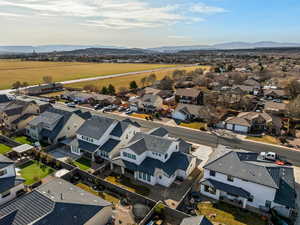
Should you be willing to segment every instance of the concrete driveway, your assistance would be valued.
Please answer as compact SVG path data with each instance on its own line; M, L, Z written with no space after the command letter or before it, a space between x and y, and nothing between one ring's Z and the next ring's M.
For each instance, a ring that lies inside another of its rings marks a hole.
M64 149L60 148L58 148L53 150L52 151L48 153L55 158L61 161L66 162L67 159L70 158L73 160L77 160L80 156L78 156L69 152Z

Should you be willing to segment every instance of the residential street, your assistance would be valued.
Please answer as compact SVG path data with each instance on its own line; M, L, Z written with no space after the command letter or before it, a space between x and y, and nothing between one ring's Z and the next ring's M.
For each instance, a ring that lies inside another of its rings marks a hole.
M254 152L274 152L285 157L289 161L296 166L300 166L300 151L290 150L284 147L270 145L262 143L243 140L227 138L223 137L218 137L212 134L195 130L178 127L162 125L163 124L153 121L148 121L134 118L130 117L131 120L138 122L141 126L145 128L152 129L158 127L163 127L167 129L171 135L185 139L187 141L192 142L197 144L201 144L211 146L216 146L217 143L234 148L239 148ZM83 110L89 111L94 114L98 114L115 119L121 120L128 117L120 115L117 115L109 112L104 114L100 112L79 107ZM68 107L60 103L56 103L61 107L69 108Z

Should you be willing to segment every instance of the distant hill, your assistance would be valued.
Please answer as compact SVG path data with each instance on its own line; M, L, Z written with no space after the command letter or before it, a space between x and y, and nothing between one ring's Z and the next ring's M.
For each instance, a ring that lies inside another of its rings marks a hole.
M80 56L83 55L93 56L104 55L140 55L149 54L153 53L153 51L142 49L134 49L136 48L130 49L125 49L107 48L89 48L85 49L82 49L70 51L66 51L60 52L64 55Z
M228 42L230 43L225 43L210 45L203 45L183 46L166 46L155 48L150 48L149 50L172 53L180 51L199 50L221 50L240 49L245 49L266 48L274 48L295 47L300 47L300 43L289 43L269 42L257 42L253 43L243 42Z
M124 47L111 46L91 45L43 45L39 46L0 46L0 53L4 54L15 53L31 53L34 51L38 53L42 53L58 51L71 51L80 49L93 48L110 48L121 49Z

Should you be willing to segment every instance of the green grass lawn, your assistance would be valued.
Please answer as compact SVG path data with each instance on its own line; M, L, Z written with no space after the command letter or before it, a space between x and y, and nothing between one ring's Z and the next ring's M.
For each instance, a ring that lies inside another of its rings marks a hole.
M198 214L200 215L204 215L213 222L215 222L228 225L265 225L268 223L262 219L262 217L256 214L247 211L243 211L240 209L236 207L223 203L199 203L198 206Z
M207 127L206 123L199 122L183 123L183 122L179 124L181 126L195 129L199 130L200 129L206 129Z
M76 186L81 188L82 189L95 195L100 197L105 200L114 204L118 204L119 203L119 199L105 192L98 192L94 190L90 187L82 183L78 183Z
M32 141L30 141L30 139L28 137L24 136L17 136L19 137L14 137L13 140L19 143L23 144L27 144L32 145Z
M26 180L25 183L26 185L30 185L44 178L55 171L55 170L45 165L40 162L35 161L31 161L28 163L19 168L21 169L20 172L21 176Z
M12 149L8 146L0 143L0 154L4 154L10 151Z
M138 185L133 183L132 182L129 178L115 174L111 174L111 175L105 178L105 180L109 182L119 186L132 192L133 192L137 193L141 195L148 196L150 192L150 190L145 186Z
M88 159L84 158L81 158L77 159L77 160L73 162L75 166L76 166L83 170L87 170L91 168L91 161Z

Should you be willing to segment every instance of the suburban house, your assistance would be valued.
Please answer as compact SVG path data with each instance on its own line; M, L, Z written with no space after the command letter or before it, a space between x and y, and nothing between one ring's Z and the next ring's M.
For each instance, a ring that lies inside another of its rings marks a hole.
M0 207L0 224L11 225L25 225L29 224L36 225L56 225L60 224L85 225L106 225L110 220L112 216L112 204L99 197L92 194L62 179L57 178L55 179L12 201Z
M196 105L188 104L178 104L174 111L172 113L172 118L183 121L189 121L198 120L206 122L211 121L214 117L215 111L214 113L212 107Z
M249 209L254 208L266 211L274 209L282 216L290 217L294 211L296 204L296 197L294 172L292 167L278 165L274 162L265 160L257 153L249 152L241 150L235 151L224 148L215 151L207 163L204 167L204 176L201 181L200 192L204 195L214 199L228 202L240 207Z
M158 111L162 109L163 103L163 98L158 95L150 94L146 94L143 96L137 101L138 107L139 110L148 113L153 113Z
M0 97L0 104L3 103L9 102L10 100L7 95L1 94Z
M13 199L19 195L21 193L23 193L24 189L24 184L23 184L25 180L23 178L16 176L15 165L13 161L6 157L0 154L0 206L5 203ZM1 213L0 215L0 225L1 223Z
M71 101L73 101L82 104L98 104L102 106L106 106L112 104L119 104L121 103L120 99L115 96L106 95L93 93L87 93L79 91L70 91L61 95L61 98Z
M196 167L196 158L191 155L185 153L186 149L185 148L181 149L182 145L180 144L183 140L170 138L164 129L156 129L146 133L140 132L136 133L129 143L120 149L120 156L114 159L111 164L111 169L117 168L121 168L121 174L129 174L139 181L152 185L158 184L163 186L168 187L178 178L186 179Z
M261 133L269 129L276 133L279 133L281 128L281 123L276 122L275 124L273 117L268 114L264 112L241 112L243 113L239 113L236 117L231 117L227 118L223 123L222 121L221 127L238 133Z
M29 95L33 96L38 95L45 94L53 92L56 92L63 91L63 84L61 83L50 83L48 84L43 84L27 87L20 89L20 93L24 95Z
M185 104L189 104L202 105L203 103L203 95L202 91L194 88L186 88L182 89L176 89L175 94L175 96L176 102Z
M81 115L81 111L79 110L73 112L60 109L56 108L50 108L38 116L30 122L26 128L26 134L34 140L52 144L58 143L60 140L74 136L76 132L84 122L85 120Z
M85 121L82 125L76 132L76 137L68 139L64 142L69 148L72 153L77 155L81 155L94 161L98 157L109 160L119 154L119 150L121 145L127 144L129 141L140 129L138 124L128 120L119 121L104 117L98 116L93 116L93 117Z
M190 217L184 218L180 224L181 225L213 225L212 222L211 222L204 216L192 216L194 217Z
M268 113L275 115L285 115L287 112L287 108L288 110L287 104L283 103L279 103L271 101L266 101L264 106L264 110L267 114Z
M269 90L264 90L264 96L268 99L281 99L281 100L285 99L289 99L289 95L288 94L285 90L275 89L267 89Z
M40 113L40 109L38 105L37 105L35 101L12 100L4 103L0 103L0 127L3 127L9 130L21 130L25 128L29 121L31 121L34 117L34 116L39 114Z
M231 90L236 93L243 94L252 94L257 95L259 91L258 88L254 87L255 86L239 85L233 85Z
M256 89L261 88L261 84L257 81L254 79L250 78L248 79L242 83L247 86L251 86L256 88L258 88Z

